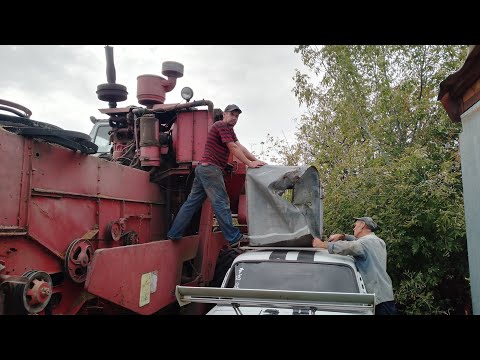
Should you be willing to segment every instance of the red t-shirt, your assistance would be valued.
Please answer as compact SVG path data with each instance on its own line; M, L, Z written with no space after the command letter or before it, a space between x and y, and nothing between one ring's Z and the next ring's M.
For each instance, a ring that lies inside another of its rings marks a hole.
M208 163L219 167L223 170L226 166L230 152L226 144L229 142L237 142L238 140L232 126L227 125L224 121L217 121L212 126L208 134L203 156L201 162L202 163Z

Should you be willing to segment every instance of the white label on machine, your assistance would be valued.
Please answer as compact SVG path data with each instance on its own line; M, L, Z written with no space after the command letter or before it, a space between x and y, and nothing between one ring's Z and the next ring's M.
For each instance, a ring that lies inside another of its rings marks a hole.
M141 281L140 294L139 303L139 307L145 306L146 305L150 303L150 298L152 278L152 273L150 272L148 273L142 274Z

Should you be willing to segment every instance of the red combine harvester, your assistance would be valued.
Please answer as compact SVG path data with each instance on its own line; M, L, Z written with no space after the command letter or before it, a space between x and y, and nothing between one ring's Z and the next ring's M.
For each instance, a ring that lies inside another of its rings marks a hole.
M206 100L164 105L166 93L175 88L177 78L183 76L183 65L175 62L163 62L162 76L142 75L137 77L137 99L141 106L117 107L117 102L127 100L127 89L116 82L112 47L106 46L107 83L97 86L98 99L108 102L109 108L99 110L108 118L112 151L98 156L97 147L86 134L65 130L50 124L30 119L31 113L26 107L0 99L0 109L10 113L0 113L1 198L0 217L0 314L110 314L133 313L145 315L180 312L175 296L175 285L208 286L225 275L215 266L233 255L221 233L216 230L212 207L207 200L188 228L183 239L175 243L166 238L166 233L176 213L190 192L194 176L194 169L202 157L208 130L215 120L218 111L211 101ZM241 231L246 232L246 202L244 191L246 166L231 156L225 178L233 215L237 213ZM208 308L195 304L181 313L204 314Z

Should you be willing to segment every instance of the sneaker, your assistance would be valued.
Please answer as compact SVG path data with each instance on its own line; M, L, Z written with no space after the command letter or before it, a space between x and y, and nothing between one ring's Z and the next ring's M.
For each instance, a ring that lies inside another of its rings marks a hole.
M248 245L249 241L248 235L242 234L240 238L229 244L230 246L230 248L237 248L241 246Z

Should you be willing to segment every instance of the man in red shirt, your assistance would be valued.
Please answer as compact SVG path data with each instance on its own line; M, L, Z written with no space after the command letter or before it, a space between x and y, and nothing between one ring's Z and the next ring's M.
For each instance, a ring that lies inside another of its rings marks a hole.
M233 225L229 199L226 190L223 175L223 170L226 166L230 152L250 168L257 168L266 164L255 157L239 142L233 128L242 112L237 105L231 104L225 108L222 121L215 122L209 131L202 160L195 170L195 177L191 192L179 211L167 235L170 240L177 240L181 238L192 217L201 206L206 198L210 200L219 225L224 237L231 246L238 246L242 240L246 240L242 233Z

